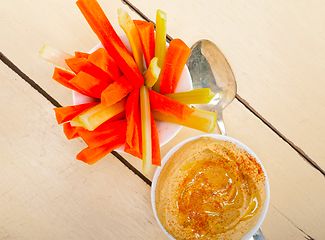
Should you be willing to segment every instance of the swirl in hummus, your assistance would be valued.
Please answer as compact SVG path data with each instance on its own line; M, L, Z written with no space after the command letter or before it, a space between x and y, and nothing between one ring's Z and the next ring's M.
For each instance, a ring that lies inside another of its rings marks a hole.
M264 184L265 176L261 166L253 157L230 142L208 137L202 137L187 143L172 155L165 165L158 179L155 193L157 216L164 227L175 239L241 239L258 221L266 197Z

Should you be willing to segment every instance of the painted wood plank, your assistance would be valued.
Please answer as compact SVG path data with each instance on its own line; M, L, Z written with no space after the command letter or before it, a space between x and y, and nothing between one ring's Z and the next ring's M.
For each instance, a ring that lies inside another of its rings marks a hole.
M0 101L1 116L0 121L0 166L1 170L0 179L1 183L0 194L0 239L7 239L153 239L167 239L156 222L151 208L150 195L150 187L134 174L112 155L108 155L95 165L89 166L75 159L75 155L86 145L79 139L67 141L62 131L62 126L57 125L52 113L52 105L41 95L2 63L0 63L0 76L1 80Z
M100 42L87 23L74 1L66 1L62 0L54 1L44 0L46 1L36 0L32 3L27 1L11 0L2 5L0 11L1 18L0 23L0 30L2 37L0 40L0 51L13 62L29 77L39 84L45 91L58 100L61 105L72 105L72 98L71 91L52 80L54 65L39 58L39 52L45 44L66 52L72 54L76 51L88 52ZM122 29L119 27L117 17L117 8L121 7L127 10L127 7L121 1L101 1L100 3L105 12L118 33L123 33ZM131 17L136 17L137 14L130 12Z
M127 1L136 7L151 20L155 21L156 10L160 9L166 12L168 16L167 31L173 38L181 38L190 46L200 39L209 39L216 43L224 54L231 65L237 81L239 95L288 138L299 147L319 165L325 170L325 151L322 147L325 143L325 129L324 125L325 117L325 96L323 92L325 88L324 76L325 72L324 64L325 60L325 41L323 5L323 1L302 2L290 1L281 2L273 1L268 2L253 0L236 2L207 0L191 2L164 0L151 1L132 0Z

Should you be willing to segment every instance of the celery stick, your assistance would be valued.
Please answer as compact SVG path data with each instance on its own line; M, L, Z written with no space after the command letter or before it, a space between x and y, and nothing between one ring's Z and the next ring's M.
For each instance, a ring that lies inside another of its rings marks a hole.
M151 169L152 157L152 152L151 131L151 119L149 95L148 88L144 85L140 87L140 96L141 118L141 122L142 142L143 164L143 171L145 175L148 175Z
M50 45L44 45L40 51L39 53L40 58L41 58L49 62L50 62L59 67L66 68L64 69L70 70L69 66L65 63L65 59L71 58L75 57L71 55L62 51L61 51L49 46Z
M158 60L157 56L156 58L155 56L150 62L149 66L147 70L144 75L145 83L145 85L149 88L150 88L155 84L158 79L160 72L161 69L160 69L157 64Z
M210 88L203 88L201 89L195 89L190 91L184 92L173 93L169 94L165 94L165 96L166 96L184 104L208 104L215 95L211 92Z
M166 30L167 18L167 14L164 12L158 9L157 11L156 18L156 30L155 49L155 55L158 59L158 67L162 69L164 62L166 54ZM159 87L160 81L158 78L158 80L154 86L153 85L153 90L159 92Z
M125 109L126 98L125 98L120 101L114 104L107 107L105 107L100 103L97 105L84 112L77 116L79 120L84 128L90 131L92 131L109 119L122 112L126 110Z
M211 133L214 129L216 124L215 125L217 118L217 114L213 112L198 109L194 109L195 111L183 122L182 123L176 120L173 116L167 115L165 115L157 111L153 111L154 118L158 120L169 122L181 125L187 127L202 131L207 133Z
M82 123L80 122L79 115L81 114L78 115L71 120L70 122L71 126L76 127L83 127Z
M133 21L127 12L120 8L118 10L118 19L120 27L122 28L126 35L129 41L133 54L134 58L141 73L145 72L144 61L144 57L139 34L137 29Z

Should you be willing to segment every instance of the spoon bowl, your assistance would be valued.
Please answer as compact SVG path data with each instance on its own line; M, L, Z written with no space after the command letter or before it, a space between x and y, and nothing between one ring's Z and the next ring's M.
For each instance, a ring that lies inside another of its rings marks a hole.
M226 59L217 46L209 40L200 40L191 47L191 54L188 59L187 64L192 79L193 89L206 88L210 88L215 95L209 104L194 105L194 107L204 110L212 111L217 113L217 123L220 130L223 135L227 135L223 121L223 110L232 102L236 95L237 91L237 86L235 78L231 68Z

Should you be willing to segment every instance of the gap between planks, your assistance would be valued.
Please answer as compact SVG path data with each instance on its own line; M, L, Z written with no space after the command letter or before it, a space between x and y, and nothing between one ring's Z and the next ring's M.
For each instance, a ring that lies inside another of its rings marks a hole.
M23 72L12 62L1 52L0 53L0 60L6 65L13 71L29 84L30 84L30 86L36 90L43 96L53 105L56 107L62 107L62 105L51 96L34 81L30 78ZM139 177L146 183L150 186L151 186L151 181L143 174L118 153L116 151L112 151L111 154L113 155L122 163L128 168L135 174Z
M56 107L62 107L62 105L51 96L43 89L23 72L0 51L0 60L24 80L32 87L36 90L52 104ZM118 153L115 150L110 153L114 156L123 164L139 177L146 183L151 187L152 183L150 179L149 179L131 164L122 156ZM290 145L291 141L288 140L269 123L259 114L244 100L240 96L236 95L236 98L256 116L274 131L285 141ZM297 226L287 217L272 205L275 209L287 219L298 229L305 235L304 237L308 240L315 240L313 238L300 228ZM321 171L323 174L324 175L323 171Z
M252 113L268 127L277 135L283 140L292 148L303 158L313 167L317 170L324 176L325 176L325 170L324 170L314 161L299 147L286 137L276 128L260 114L245 100L237 94L236 95L236 99L242 104ZM131 10L138 14L140 17L149 22L153 22L155 24L152 20L151 20L128 0L121 0L124 4L128 6ZM167 33L167 41L170 42L173 38L169 35Z
M252 113L259 119L291 147L303 158L311 165L321 173L325 176L325 171L314 161L301 149L286 137L269 122L261 115L245 100L236 93L236 99L248 109ZM51 96L34 81L30 78L23 72L0 51L0 60L5 64L13 71L29 84L49 101L56 107L62 107L62 105ZM115 151L112 151L111 154L115 156L118 160L128 168L135 174L151 187L152 181L143 174L125 159L125 158ZM120 0L133 11L146 21L155 23L151 20L137 8L131 3L127 0ZM286 216L280 213L285 217L297 228L306 235L305 238L309 240L313 240L313 238L300 228L291 222ZM170 42L173 38L167 34L167 41Z

